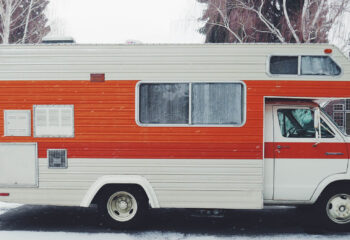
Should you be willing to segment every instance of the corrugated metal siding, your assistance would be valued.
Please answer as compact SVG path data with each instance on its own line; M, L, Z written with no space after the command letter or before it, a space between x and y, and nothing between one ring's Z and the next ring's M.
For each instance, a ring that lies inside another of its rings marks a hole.
M266 74L266 63L270 55L282 54L291 55L299 54L312 55L323 55L325 48L334 48L332 56L344 69L344 75L340 79L349 79L350 63L337 49L332 46L321 44L306 44L302 45L294 44L204 44L194 44L192 45L84 45L40 46L30 45L0 46L0 80L88 80L90 72L104 72L108 80L203 80L263 80L274 79ZM277 78L292 80L286 76ZM292 79L302 79L302 77L296 77ZM323 79L311 77L308 79Z
M210 158L215 159L219 158L234 159L262 159L262 98L255 100L261 108L249 108L247 113L248 123L243 127L225 127L221 128L215 127L141 127L136 124L135 115L135 86L138 81L108 81L104 83L91 83L87 81L1 81L0 86L0 110L11 109L32 109L35 104L73 104L75 111L75 138L57 138L7 137L3 136L4 127L3 118L0 118L0 127L1 141L6 142L39 142L39 157L46 157L46 148L68 148L68 157L89 157L94 158L101 157L114 158L118 157L123 158Z
M45 204L79 206L85 194L93 183L100 177L104 175L140 175L145 177L151 184L159 201L160 207L191 208L262 208L262 160L208 160L204 161L188 159L184 160L146 159L68 159L69 169L49 169L47 159L40 159L39 169L40 173L39 184L39 189L11 189L10 200L22 203Z

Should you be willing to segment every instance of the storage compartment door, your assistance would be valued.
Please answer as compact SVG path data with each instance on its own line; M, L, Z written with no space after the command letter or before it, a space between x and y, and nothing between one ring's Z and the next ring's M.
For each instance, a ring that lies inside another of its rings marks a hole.
M32 187L37 186L37 149L36 144L32 143L27 144L21 143L16 144L6 143L0 143L0 186L7 187Z

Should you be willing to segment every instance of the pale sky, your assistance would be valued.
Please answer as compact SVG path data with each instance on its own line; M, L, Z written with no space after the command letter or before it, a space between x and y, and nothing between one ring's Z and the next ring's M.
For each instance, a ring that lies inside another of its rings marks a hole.
M198 33L198 29L203 23L197 21L201 15L205 5L199 3L195 0L89 0L50 0L47 13L52 30L49 36L71 36L79 43L124 43L128 40L136 40L146 43L202 43L204 40L204 36Z

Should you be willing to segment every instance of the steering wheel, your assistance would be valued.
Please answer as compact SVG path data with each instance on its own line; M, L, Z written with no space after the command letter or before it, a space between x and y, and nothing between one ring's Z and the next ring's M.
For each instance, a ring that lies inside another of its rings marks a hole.
M291 127L293 128L290 128L287 132L286 136L288 137L292 135L297 133L297 129L295 127Z

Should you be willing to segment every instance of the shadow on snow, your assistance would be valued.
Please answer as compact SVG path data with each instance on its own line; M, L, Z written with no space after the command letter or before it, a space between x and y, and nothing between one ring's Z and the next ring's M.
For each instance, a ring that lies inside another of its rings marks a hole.
M96 208L63 207L43 206L32 206L27 205L12 209L0 216L0 230L11 231L57 231L70 232L103 233L128 232L133 234L142 233L150 231L173 232L188 234L204 234L220 236L239 235L253 236L283 234L305 234L305 229L302 224L303 218L295 208L283 208L259 210L243 210L227 211L223 217L201 217L195 216L194 211L188 210L175 210L171 209L159 210L152 210L148 216L143 227L138 230L121 231L112 229L103 223L99 216Z

